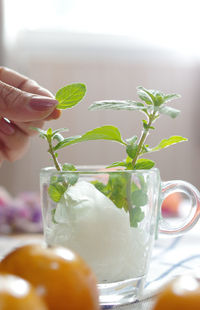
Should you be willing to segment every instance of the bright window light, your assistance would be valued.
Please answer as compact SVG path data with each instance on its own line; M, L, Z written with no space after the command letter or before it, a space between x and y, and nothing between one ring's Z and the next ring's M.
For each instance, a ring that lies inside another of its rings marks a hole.
M36 30L58 31L62 30L70 32L117 35L130 37L138 41L162 47L179 49L186 52L200 55L200 42L199 37L200 21L199 17L200 5L200 0L192 0L188 1L182 0L167 0L169 1L153 0L80 0L20 0L16 1L12 0L4 0L6 31L6 35L7 39L12 41L21 30L37 31Z

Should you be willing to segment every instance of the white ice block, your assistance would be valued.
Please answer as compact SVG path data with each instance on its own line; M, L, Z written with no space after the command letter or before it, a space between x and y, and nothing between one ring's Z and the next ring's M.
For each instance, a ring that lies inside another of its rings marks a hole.
M84 181L79 181L74 185L69 188L62 199L58 204L55 213L55 220L57 224L52 223L52 227L46 228L46 236L48 244L55 245L60 245L68 247L80 254L88 263L94 271L100 283L105 282L114 282L143 275L146 267L146 257L150 246L148 233L146 233L140 229L130 227L129 214L122 209L117 208L113 202L98 190L91 183Z

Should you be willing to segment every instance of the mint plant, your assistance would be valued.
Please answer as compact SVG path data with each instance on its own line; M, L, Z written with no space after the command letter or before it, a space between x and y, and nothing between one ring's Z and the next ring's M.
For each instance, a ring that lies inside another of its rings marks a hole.
M66 109L71 108L78 104L83 98L85 95L86 91L86 87L84 84L78 83L73 83L62 88L57 92L55 97L56 99L59 103L56 107L58 109ZM46 130L46 131L39 128L31 128L39 132L41 138L45 139L48 143L49 147L48 151L50 154L53 160L55 168L59 171L66 170L66 167L70 170L74 170L74 166L66 166L66 163L63 167L65 168L62 168L57 159L58 155L53 145L53 141L55 140L59 143L63 141L64 139L60 132L64 132L69 130L67 128L63 128L57 129L54 131L50 128Z
M71 108L78 104L82 100L85 95L86 91L86 86L81 83L73 83L62 88L57 92L55 98L59 103L56 108L61 109L66 109ZM64 137L60 134L69 130L66 128L62 128L54 130L54 131L50 128L46 130L43 130L39 128L31 128L39 132L40 137L46 140L49 146L48 150L54 163L56 170L60 172L63 171L75 171L76 169L74 165L66 163L62 166L60 164L58 160L58 153L54 149L53 145L56 140L59 143L63 141ZM52 177L48 191L50 198L55 202L59 202L61 198L67 189L69 185L75 184L77 180L77 175L69 175L67 182L63 177L56 178L58 177Z
M148 135L154 129L153 125L158 118L162 115L166 115L175 118L179 115L180 111L167 105L168 102L180 97L178 94L165 94L159 91L152 90L148 90L142 87L137 87L139 98L144 102L140 102L129 100L112 100L98 101L92 104L89 108L91 110L101 110L105 109L139 111L145 114L146 118L142 122L142 133L140 138L134 135L134 136L127 139L123 139L118 128L109 125L96 128L87 132L81 136L74 136L64 139L57 144L53 149L56 151L69 145L90 140L111 140L119 143L125 146L127 155L126 160L115 162L108 167L116 167L121 166L128 170L151 169L156 163L150 159L140 158L144 155L163 149L180 142L186 141L187 139L181 136L172 136L166 139L161 140L157 146L151 147L145 143Z
M180 97L178 94L165 94L156 90L148 90L143 87L137 87L138 95L142 102L130 100L107 100L94 102L89 108L91 110L103 110L103 109L136 111L142 112L146 117L142 122L142 130L140 138L135 135L127 139L123 139L121 133L117 127L109 125L102 126L89 131L82 135L65 138L60 134L68 129L62 128L54 131L50 128L46 131L37 128L41 137L47 140L49 147L48 151L51 155L56 169L59 171L71 171L67 180L63 177L54 177L48 189L51 199L57 203L61 198L69 186L74 185L78 178L78 174L73 172L77 170L72 164L65 164L62 168L57 159L58 156L57 151L69 145L92 140L110 140L119 143L125 147L126 155L126 159L115 162L108 166L109 168L114 167L121 167L125 170L132 170L151 169L156 163L151 160L143 157L147 154L158 151L180 142L188 140L181 136L172 136L159 142L157 146L151 147L146 142L149 133L155 129L154 124L157 119L162 115L166 115L172 118L176 118L179 115L180 111L167 105L167 103ZM118 208L122 208L129 213L131 227L137 227L144 217L144 211L141 209L147 204L147 188L144 180L140 176L139 185L130 182L130 175L126 173L117 174L114 173L109 176L108 184L104 184L98 181L93 182L94 186L114 202ZM77 104L82 99L85 94L86 89L84 84L73 84L65 87L57 92L56 97L59 103L57 107L63 109L70 108Z

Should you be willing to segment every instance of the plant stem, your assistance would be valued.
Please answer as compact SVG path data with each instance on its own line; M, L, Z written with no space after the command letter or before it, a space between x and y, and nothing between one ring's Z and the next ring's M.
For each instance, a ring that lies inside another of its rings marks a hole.
M156 117L156 112L153 112L153 113L149 115L149 120L147 126L147 127L143 132L141 136L140 140L138 144L138 148L137 149L136 154L132 162L133 169L137 161L137 159L143 146L149 132L149 130L152 124Z
M47 138L48 143L49 145L49 149L48 151L51 155L53 159L55 167L58 171L62 171L61 170L60 164L59 164L55 155L53 149L51 138Z
M131 219L132 209L131 194L131 174L129 175L128 173L127 178L126 194L126 195L128 207L129 217L130 224L131 228L133 226L132 223Z

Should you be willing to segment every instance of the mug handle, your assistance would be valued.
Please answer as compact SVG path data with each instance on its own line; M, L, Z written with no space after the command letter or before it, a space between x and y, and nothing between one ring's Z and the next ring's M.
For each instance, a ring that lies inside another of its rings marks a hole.
M196 187L189 183L185 181L177 180L171 180L173 181L162 182L161 185L161 206L162 208L162 203L166 197L172 194L177 192L182 193L187 196L190 206L190 210L189 214L186 218L181 221L181 225L175 226L177 227L172 227L171 222L170 224L170 219L167 220L161 216L159 226L159 233L170 236L178 236L188 231L196 224L200 217L200 194Z

